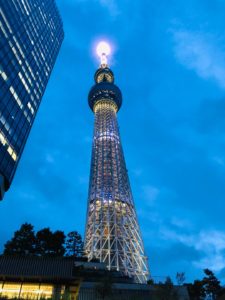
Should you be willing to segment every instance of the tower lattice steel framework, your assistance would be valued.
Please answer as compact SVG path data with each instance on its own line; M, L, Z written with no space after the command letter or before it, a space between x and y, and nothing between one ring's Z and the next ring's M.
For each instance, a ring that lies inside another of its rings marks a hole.
M84 249L85 253L89 260L96 258L103 262L105 262L109 270L117 270L128 276L133 278L135 282L146 283L149 272L142 239L138 222L126 167L118 126L116 113L120 109L122 102L122 96L120 90L114 83L114 76L112 71L108 68L107 64L102 64L95 74L95 84L90 91L88 99L90 107L95 114L95 122L90 176L85 238Z

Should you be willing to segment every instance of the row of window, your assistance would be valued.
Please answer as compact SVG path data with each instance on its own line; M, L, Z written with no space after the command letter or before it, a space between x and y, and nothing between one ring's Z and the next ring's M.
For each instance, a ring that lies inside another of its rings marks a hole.
M14 151L12 147L3 133L3 132L0 131L0 143L4 146L6 147L7 151L14 161L18 160L17 159L17 155L15 151Z
M12 0L3 2L0 8L0 31L1 39L0 62L0 95L1 99L0 106L0 150L1 154L0 161L0 167L1 173L5 175L9 182L13 175L16 163L20 155L29 132L54 63L63 37L62 23L55 5L54 1L26 0Z
M49 299L51 298L53 294L54 286L49 284L29 283L24 283L0 282L0 297L4 298L3 297L11 299L15 298L22 299ZM62 291L63 292L64 288Z

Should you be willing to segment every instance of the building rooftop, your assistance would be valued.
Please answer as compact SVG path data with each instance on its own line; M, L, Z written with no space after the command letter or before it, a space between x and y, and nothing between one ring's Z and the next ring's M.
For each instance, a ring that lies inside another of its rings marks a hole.
M0 256L0 278L16 278L20 277L27 278L52 279L50 280L58 279L63 280L73 279L74 277L73 273L74 269L74 258L69 258L61 257L63 258L39 257L4 256Z
M82 278L83 281L93 282L102 278L106 276L110 276L113 282L131 283L133 282L131 278L123 276L120 272L107 270L105 265L103 263L95 262L88 262L82 259L77 259L69 257L48 257L26 256L0 256L0 280L22 280L32 281L34 280L51 282L60 281L72 281L78 278Z

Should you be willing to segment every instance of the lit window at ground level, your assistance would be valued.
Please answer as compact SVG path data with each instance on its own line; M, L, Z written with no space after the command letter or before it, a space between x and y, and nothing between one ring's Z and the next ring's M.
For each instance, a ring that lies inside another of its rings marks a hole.
M18 283L0 282L0 297L6 297L10 299L14 298L33 299L48 299L52 298L54 287L55 286L47 284L31 283ZM64 286L61 290L61 292L64 292Z

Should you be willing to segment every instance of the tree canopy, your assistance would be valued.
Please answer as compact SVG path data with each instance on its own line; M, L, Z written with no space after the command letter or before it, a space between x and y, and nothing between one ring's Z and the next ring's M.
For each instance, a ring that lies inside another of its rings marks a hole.
M57 230L54 232L49 229L51 228L44 228L36 232L34 230L34 226L27 223L21 225L20 229L15 232L11 240L6 243L4 247L3 255L13 255L30 256L34 255L39 256L74 256L72 257L82 256L83 248L83 244L81 235L76 231L71 232L65 235L63 231Z
M185 279L185 273L183 272L177 272L176 276L176 280L178 285L182 285L184 283Z
M225 289L221 287L220 282L216 277L212 271L208 269L204 269L204 273L205 275L203 279L201 280L195 280L193 284L188 284L187 286L191 300L202 300L206 299L217 300L221 300L225 298Z
M213 300L217 299L217 297L222 289L220 285L220 282L216 277L212 271L208 269L204 269L205 276L202 281L205 289L206 294Z
M10 241L9 241L5 244L4 253L6 255L34 255L36 250L36 238L33 225L26 223L24 223L19 230L15 231L14 235Z
M69 232L66 238L66 244L65 248L66 252L66 256L79 257L81 257L83 253L83 243L81 235L76 231L71 231L73 232Z
M65 234L61 231L57 231L53 232L48 228L44 228L36 233L36 254L42 256L63 256L65 252L65 246L64 248L65 238Z

